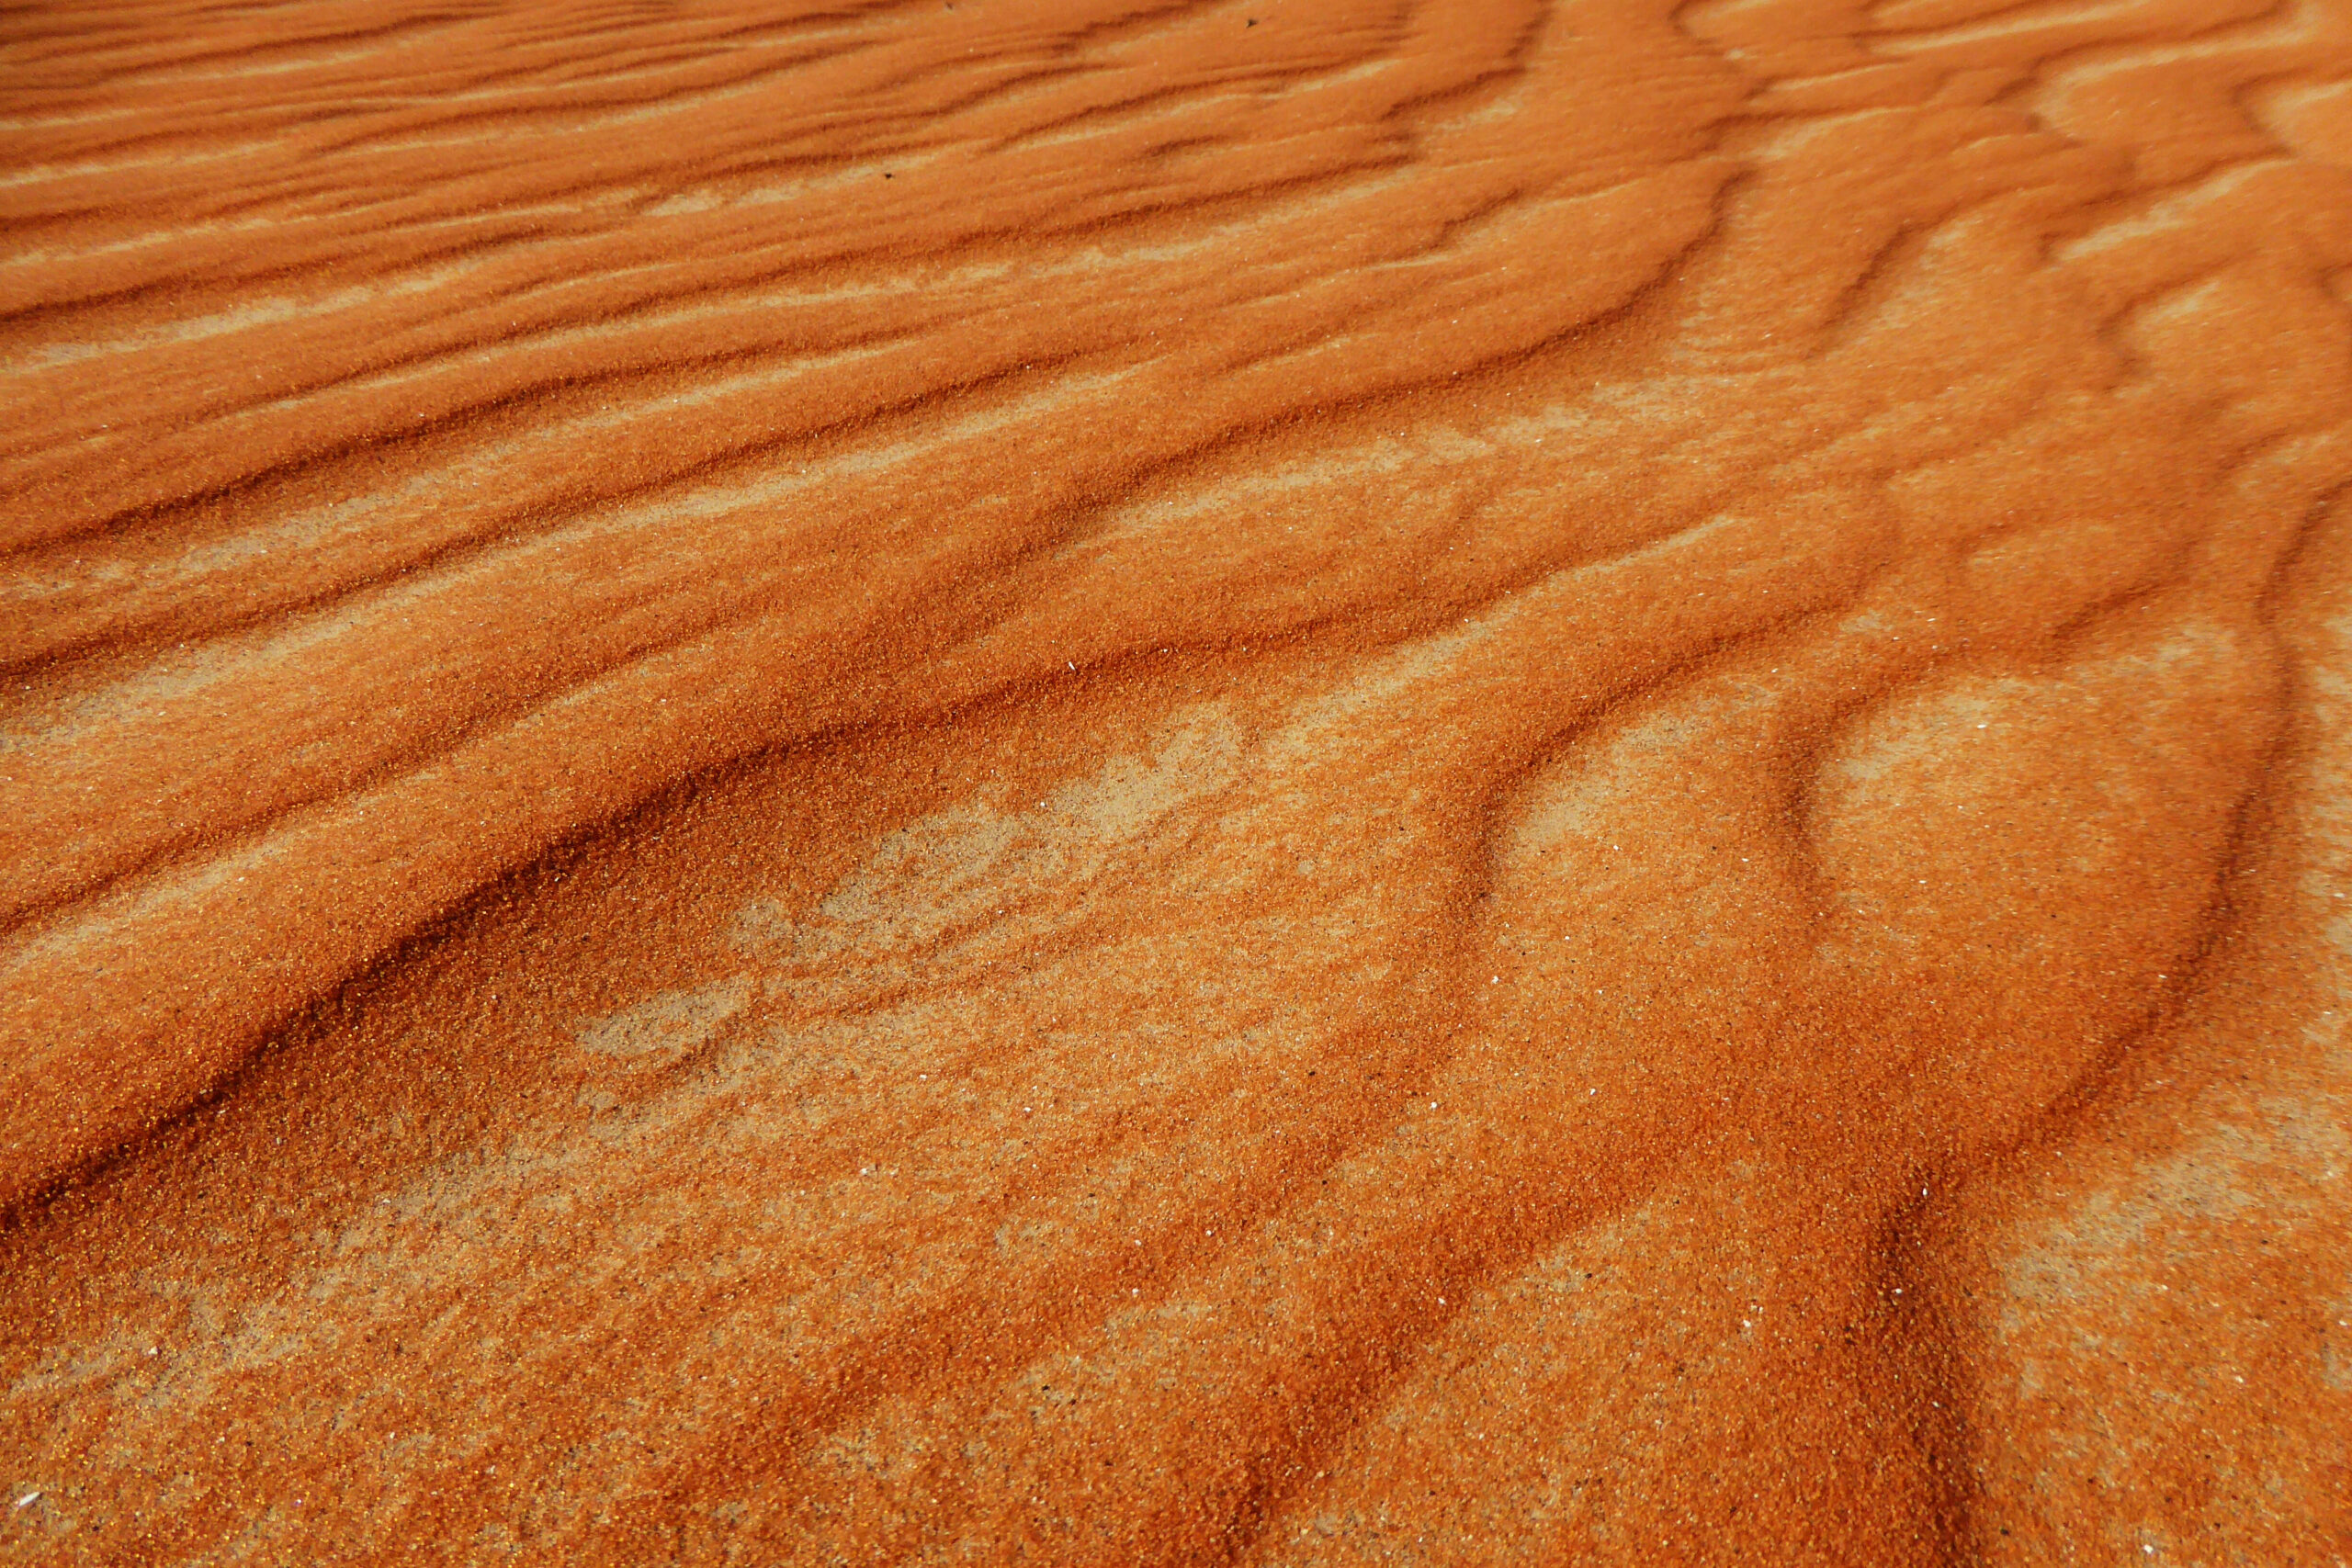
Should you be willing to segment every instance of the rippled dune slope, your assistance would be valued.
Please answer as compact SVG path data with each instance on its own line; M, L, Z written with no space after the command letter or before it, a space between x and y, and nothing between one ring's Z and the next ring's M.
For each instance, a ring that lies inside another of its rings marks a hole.
M2352 1534L2352 7L2317 1L928 0L907 5L55 4L0 19L0 1559L28 1562L2343 1562Z

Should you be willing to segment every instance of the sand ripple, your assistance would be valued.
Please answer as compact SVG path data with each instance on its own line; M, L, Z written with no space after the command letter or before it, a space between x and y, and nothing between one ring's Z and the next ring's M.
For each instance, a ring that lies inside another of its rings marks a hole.
M2327 1562L2352 1551L2352 21L2317 0L1990 5L1982 0L1293 0L409 9L328 0L286 7L40 6L0 18L0 1555L28 1562L667 1561Z

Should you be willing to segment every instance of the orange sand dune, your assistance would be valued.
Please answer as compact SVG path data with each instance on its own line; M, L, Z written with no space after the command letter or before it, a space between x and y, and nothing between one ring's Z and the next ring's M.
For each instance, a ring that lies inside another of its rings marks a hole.
M30 1562L2341 1563L2352 1555L2352 10L2336 1L972 0L778 6L62 3L0 17L0 1559Z

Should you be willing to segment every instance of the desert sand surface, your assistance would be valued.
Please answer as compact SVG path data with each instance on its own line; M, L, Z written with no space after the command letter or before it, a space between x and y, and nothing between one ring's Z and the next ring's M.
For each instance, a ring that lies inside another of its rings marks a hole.
M2343 1564L2352 1549L2352 12L2343 0L923 0L907 4L58 3L0 18L0 1559L19 1562Z

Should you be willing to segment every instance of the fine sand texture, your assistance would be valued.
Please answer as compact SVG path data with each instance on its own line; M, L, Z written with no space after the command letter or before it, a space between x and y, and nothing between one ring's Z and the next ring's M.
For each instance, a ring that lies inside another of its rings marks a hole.
M2312 1564L2352 1562L2352 4L2345 0L56 0L0 14L0 1562L35 1563Z

